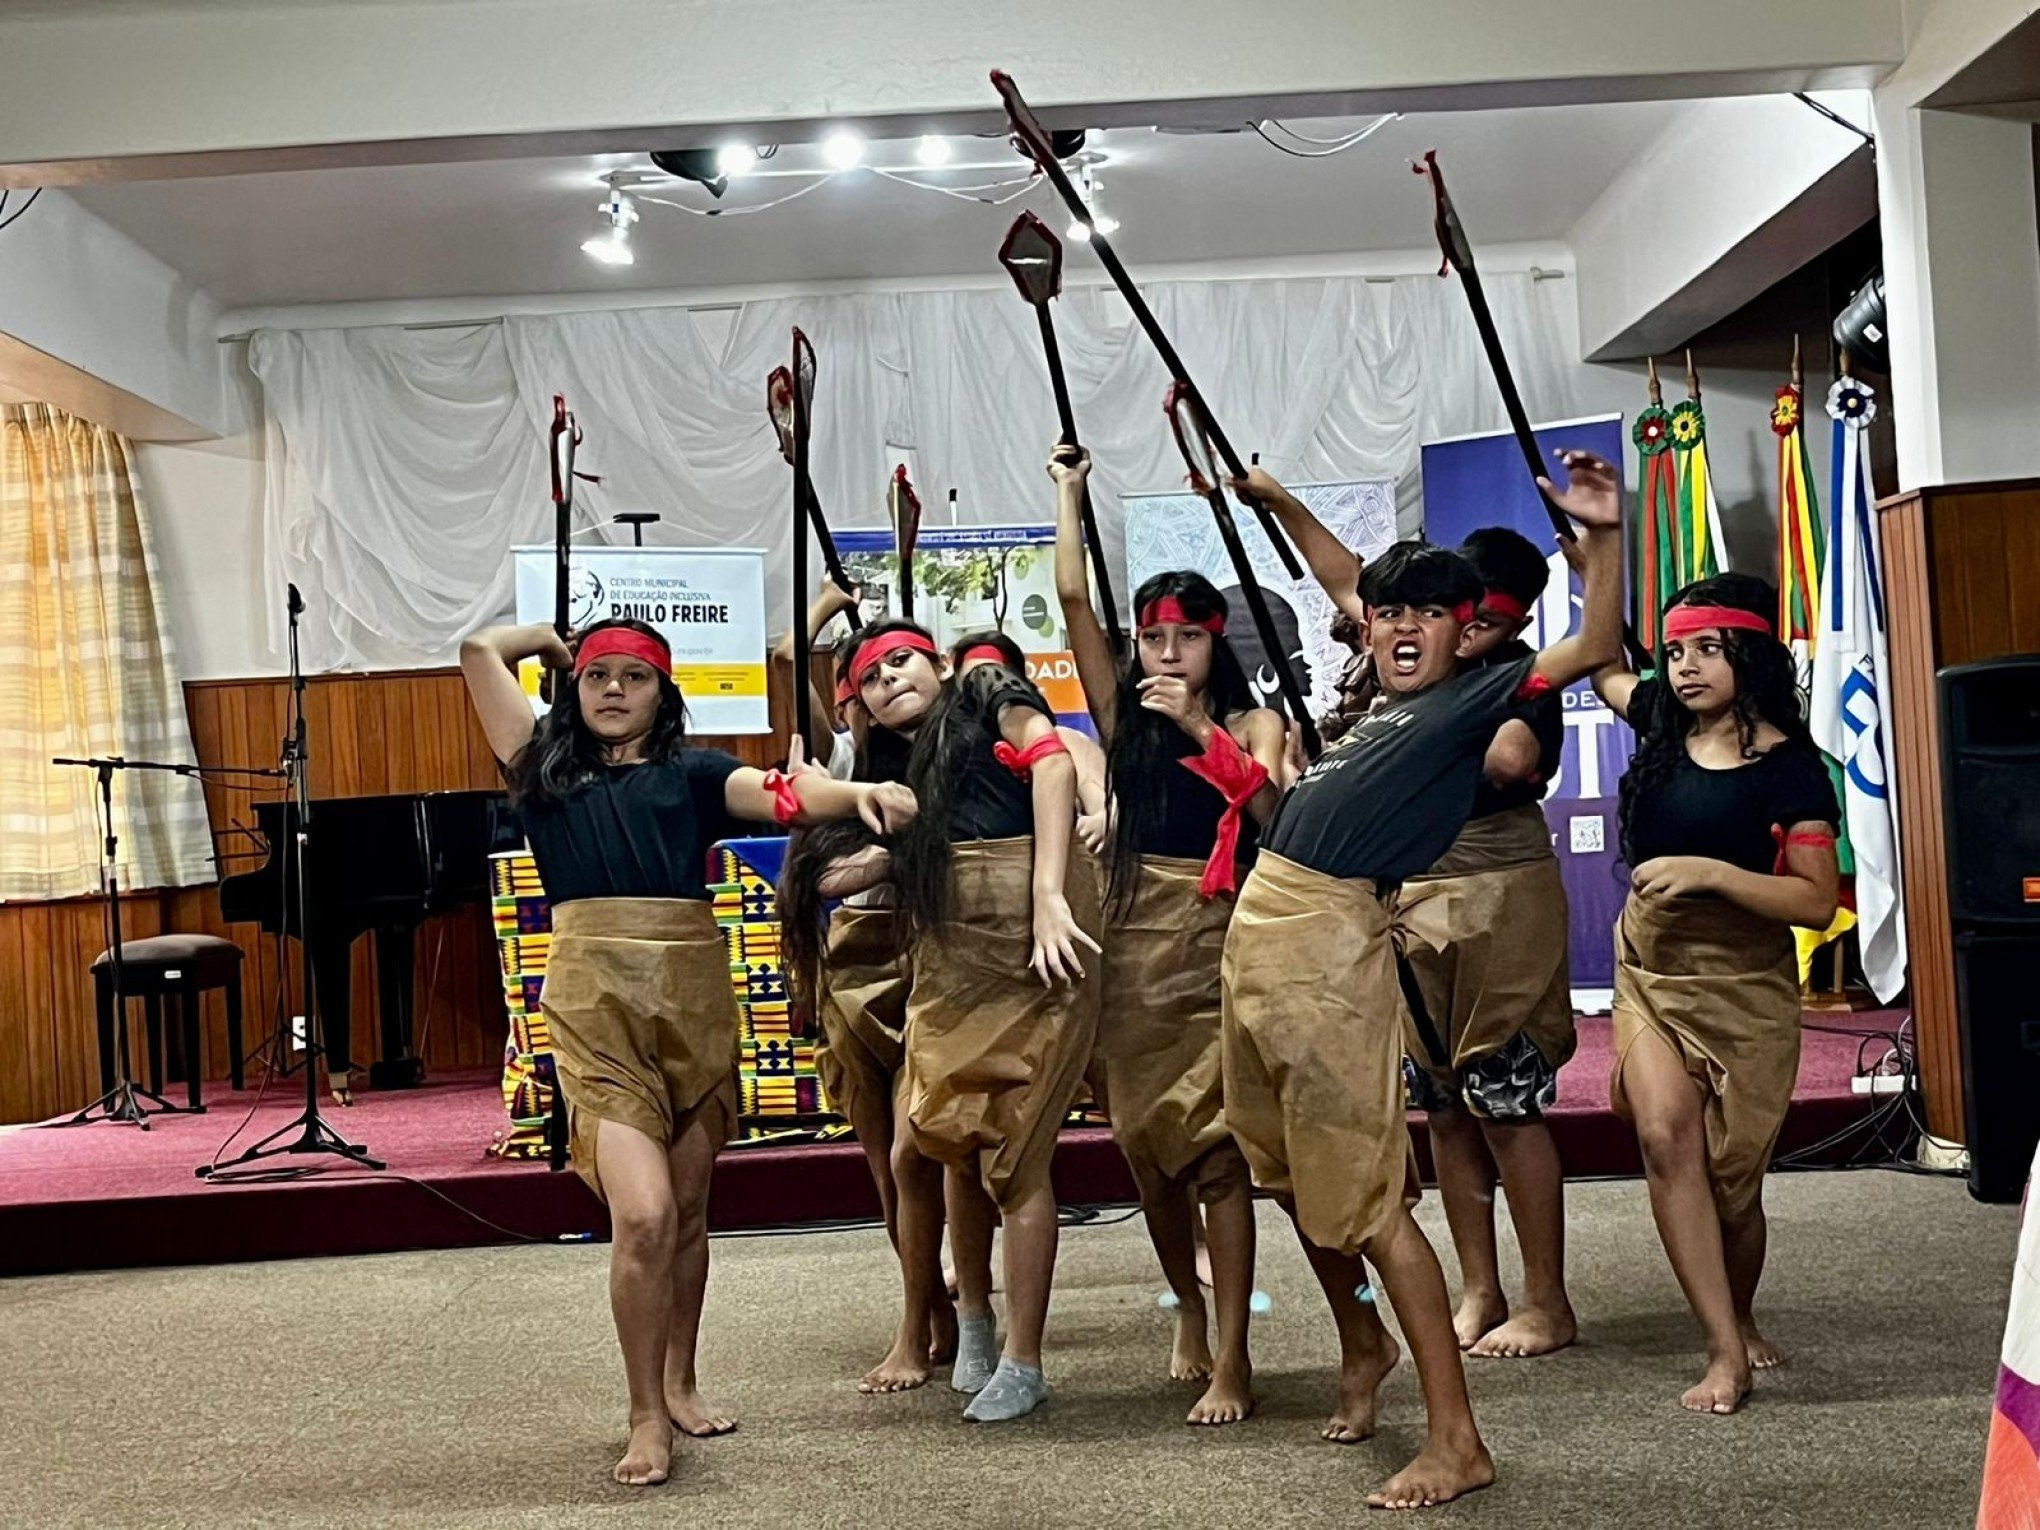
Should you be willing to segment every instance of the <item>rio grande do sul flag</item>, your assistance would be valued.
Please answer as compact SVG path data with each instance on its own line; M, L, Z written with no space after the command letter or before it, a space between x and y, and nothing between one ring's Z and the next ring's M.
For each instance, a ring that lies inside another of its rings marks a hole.
M1841 768L1844 817L1853 854L1858 937L1865 974L1880 1002L1889 1002L1905 983L1906 949L1889 717L1891 692L1884 589L1871 514L1866 429L1876 410L1870 388L1844 374L1829 391L1826 408L1833 421L1833 475L1815 612L1809 723L1815 741Z

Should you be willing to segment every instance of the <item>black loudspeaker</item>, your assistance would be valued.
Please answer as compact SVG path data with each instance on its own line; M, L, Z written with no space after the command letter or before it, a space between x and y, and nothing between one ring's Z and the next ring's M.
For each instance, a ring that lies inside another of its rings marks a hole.
M1954 927L2024 928L2040 931L2040 656L2019 654L1940 670L1944 815L1946 828L1950 914Z
M2020 1200L2040 1138L2040 1001L2035 998L2034 974L2040 970L2040 932L1997 934L1958 929L1954 941L1971 1193L1982 1201L2008 1203Z

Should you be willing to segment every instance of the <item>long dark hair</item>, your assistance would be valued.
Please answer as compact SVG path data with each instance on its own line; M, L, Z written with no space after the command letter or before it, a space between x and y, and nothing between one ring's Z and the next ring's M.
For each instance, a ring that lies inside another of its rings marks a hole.
M918 799L918 815L894 840L892 868L902 946L939 929L947 920L952 856L950 833L972 757L998 736L997 708L1010 701L1016 676L1007 668L983 665L950 683L915 732L906 779ZM1032 691L1031 682L1017 682Z
M892 848L890 839L876 834L856 816L799 828L792 833L778 888L783 964L794 1003L813 1014L818 1003L826 945L829 900L820 890L827 871L838 860L877 846ZM862 782L905 782L912 740L871 719L857 748L851 779ZM900 633L934 641L928 630L910 621L891 619L867 627L838 655L837 684L853 679L849 672L856 653L874 638Z
M603 745L587 725L581 711L577 676L560 675L551 709L539 722L530 742L503 768L508 789L514 805L557 803L594 779L603 765ZM684 698L667 673L657 674L660 701L642 751L646 763L663 762L678 754L686 742L687 713ZM593 624L580 635L584 639L606 629L623 628L665 641L649 624L630 618L616 618Z
M1141 705L1140 683L1146 678L1137 639L1123 663L1116 691L1112 733L1107 752L1107 800L1117 799L1117 812L1107 900L1121 914L1131 902L1139 867L1139 844L1159 831L1166 804L1160 775L1175 768L1185 752L1186 735L1174 721ZM1215 726L1223 728L1230 717L1260 705L1229 639L1214 632L1211 643L1211 667L1202 700ZM1133 610L1138 613L1157 600L1173 597L1192 621L1228 616L1227 599L1207 578L1192 571L1167 571L1151 577L1134 593Z
M1793 654L1776 636L1748 629L1733 628L1722 631L1724 654L1735 678L1736 694L1733 709L1742 759L1758 758L1755 742L1760 725L1766 722L1783 734L1787 744L1814 747L1802 709ZM1636 749L1619 786L1621 838L1624 855L1633 862L1633 815L1637 799L1668 776L1686 757L1685 741L1696 719L1671 690L1662 639L1656 659L1659 679L1653 689L1655 701L1642 718L1632 706L1630 722L1637 735ZM1684 586L1667 602L1666 611L1684 605L1729 607L1773 619L1777 608L1776 588L1768 581L1748 574L1726 573Z

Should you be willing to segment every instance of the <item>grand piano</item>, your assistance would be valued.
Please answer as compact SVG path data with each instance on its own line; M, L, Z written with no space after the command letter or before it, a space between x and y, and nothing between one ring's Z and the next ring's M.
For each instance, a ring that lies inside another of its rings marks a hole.
M376 943L380 1056L370 1067L370 1083L377 1089L413 1087L424 1080L423 1062L414 1054L413 997L417 930L425 918L489 898L487 858L492 851L516 848L523 842L504 792L474 790L312 799L305 860L315 1003L325 1022L320 1029L331 1071L350 1070L351 946L362 934L373 933ZM304 938L294 894L290 921L283 923L284 890L296 867L295 804L284 799L255 803L256 828L266 848L262 866L221 880L219 891L224 920L258 923L265 932Z

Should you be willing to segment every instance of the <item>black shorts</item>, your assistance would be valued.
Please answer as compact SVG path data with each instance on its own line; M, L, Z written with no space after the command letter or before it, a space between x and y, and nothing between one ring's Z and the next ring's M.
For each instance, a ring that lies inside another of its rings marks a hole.
M1457 1072L1454 1090L1406 1056L1403 1063L1408 1092L1415 1107L1429 1113L1464 1107L1481 1119L1506 1123L1537 1121L1557 1100L1557 1072L1527 1034L1518 1033L1498 1051Z

